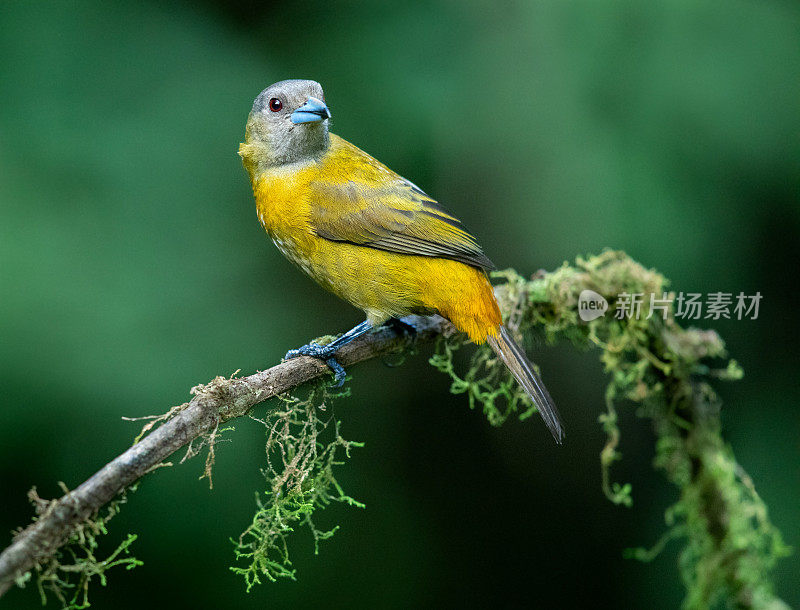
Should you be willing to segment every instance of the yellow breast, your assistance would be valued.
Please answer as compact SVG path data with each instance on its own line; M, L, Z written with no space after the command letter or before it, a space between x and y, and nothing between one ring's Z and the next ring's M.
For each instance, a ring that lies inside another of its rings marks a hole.
M378 325L390 317L399 317L407 314L440 311L477 341L482 341L499 323L499 314L486 275L480 270L453 260L385 251L351 243L318 237L311 226L311 207L323 203L312 199L326 196L321 183L347 184L353 181L353 172L349 170L353 155L363 155L358 149L331 134L331 148L322 160L303 164L292 164L260 171L243 156L251 178L259 220L282 253L326 289L365 311L370 322ZM391 171L373 159L365 169L362 157L358 179L378 183Z
M245 143L240 146L240 152L250 176L256 203L259 220L283 254L316 279L328 287L326 280L327 269L317 268L322 262L317 259L321 249L327 249L331 243L316 236L310 224L312 196L321 196L319 184L347 184L352 178L351 164L353 155L364 154L337 136L330 134L330 150L320 160L261 169L250 160L257 157L257 151L249 150L253 145ZM362 157L360 180L380 180L382 172L390 171L376 161L365 176Z

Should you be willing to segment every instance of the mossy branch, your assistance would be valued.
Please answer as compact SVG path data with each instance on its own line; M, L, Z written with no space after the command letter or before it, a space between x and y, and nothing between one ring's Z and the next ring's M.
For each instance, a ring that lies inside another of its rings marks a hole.
M767 508L721 434L720 402L711 385L712 380L739 380L743 374L736 361L727 360L723 341L715 331L682 328L676 321L665 277L653 270L644 268L622 252L608 251L526 280L511 270L495 274L506 281L495 290L510 327L521 333L534 328L543 331L548 341L566 341L581 349L600 349L600 359L611 378L606 391L606 412L599 417L608 441L601 454L602 489L614 504L632 505L631 485L611 482L610 466L621 457L616 407L638 405L637 415L651 420L657 437L655 464L679 490L679 500L665 511L668 530L652 551L633 549L626 554L644 560L652 559L668 540L681 539L686 543L680 555L680 570L687 592L684 607L702 609L724 604L739 608L787 608L774 594L770 573L778 559L789 553L778 530L768 521ZM470 367L463 376L453 371L452 352L465 343L457 334L442 344L431 363L454 378L451 391L468 393L471 405L480 404L491 423L496 425L521 408L520 417L529 416L527 397L513 384L505 370L498 367L491 351L482 346L474 353ZM665 310L650 311L650 303L643 303L639 316L616 318L615 311L618 295L653 295L670 303ZM578 306L580 294L587 289L602 295L609 303L609 312L587 323L580 320Z
M33 523L15 535L12 544L0 554L0 596L29 571L56 553L58 549L70 539L78 527L87 522L104 506L179 449L190 444L195 439L213 433L221 423L247 414L253 406L308 382L329 374L329 367L315 358L299 357L246 377L230 379L219 376L208 384L196 386L191 392L195 395L190 402L172 408L166 421L102 468L78 487L49 504ZM364 360L386 355L403 347L411 339L389 327L382 327L345 346L339 353L339 359L345 367ZM415 341L430 341L449 328L449 324L439 316L427 318L413 316L408 319L418 330Z
M627 555L649 561L669 540L684 540L679 565L687 592L684 604L687 608L708 608L722 603L743 608L785 608L773 592L770 573L776 561L788 552L753 484L721 436L719 414L721 405L709 382L715 379L738 379L743 374L735 361L727 361L723 342L714 331L680 328L670 307L653 316L645 303L640 316L618 319L611 313L586 323L578 318L579 295L586 288L606 297L612 311L619 294L665 295L667 283L663 276L636 263L623 253L610 251L527 279L510 270L495 275L505 281L494 289L509 328L521 336L531 329L542 330L549 341L564 340L581 349L597 349L611 379L605 394L606 411L599 418L608 439L600 457L602 489L614 504L632 505L632 486L611 481L610 466L621 457L617 408L638 404L638 414L651 420L657 439L655 464L679 490L679 500L665 512L668 530L650 551L633 549ZM0 595L38 565L39 576L64 543L71 542L101 508L178 449L189 444L187 455L197 454L194 438L210 447L204 475L210 479L214 444L224 422L247 414L253 406L327 374L327 366L305 356L241 379L220 378L191 390L195 398L147 424L144 437L75 490L47 504L33 524L15 536L13 544L0 555ZM295 578L286 550L286 537L296 523L309 525L316 542L330 537L335 530L319 530L310 518L313 511L335 501L359 505L340 488L331 469L357 444L341 438L338 421L332 428L318 417L330 395L318 384L305 400L286 395L266 419L268 488L251 524L234 544L237 558L246 564L232 569L246 578L248 589L260 579ZM492 425L500 425L512 414L524 419L536 411L487 346L476 349L467 372L459 372L452 355L466 342L443 318L414 318L410 320L418 329L415 342L439 339L431 364L452 377L452 392L467 394L471 406L480 406ZM402 348L409 339L391 328L382 328L343 348L339 355L346 366ZM98 571L95 564L83 562L84 584ZM130 539L110 557L111 566L130 543ZM327 426L329 441L320 441Z

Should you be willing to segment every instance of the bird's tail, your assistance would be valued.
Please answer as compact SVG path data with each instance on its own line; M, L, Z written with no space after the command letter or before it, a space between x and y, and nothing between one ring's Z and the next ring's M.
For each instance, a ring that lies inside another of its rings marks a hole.
M563 426L557 409L549 393L522 349L518 346L505 326L500 325L496 336L489 335L486 339L494 351L503 361L539 410L541 416L558 444L562 443L564 435Z

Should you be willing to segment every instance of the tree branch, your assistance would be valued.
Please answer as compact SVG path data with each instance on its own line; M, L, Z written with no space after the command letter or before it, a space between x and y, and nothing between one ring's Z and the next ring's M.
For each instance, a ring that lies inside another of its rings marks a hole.
M196 438L211 431L222 422L245 415L257 404L309 381L329 374L329 368L318 359L302 356L243 378L229 379L218 377L210 383L193 388L194 398L183 406L177 415L159 427L106 465L78 487L53 502L32 524L15 536L11 545L0 554L0 597L21 577L65 543L76 528L121 492L156 467L173 453ZM390 327L382 327L357 339L340 350L336 356L344 366L388 354L412 341L429 341L451 329L449 322L438 316L428 317L410 316L404 319L418 330L412 339Z
M595 347L610 378L606 393L607 412L599 417L609 441L601 456L604 492L616 504L631 505L631 485L612 483L607 470L618 457L617 407L638 405L637 414L651 421L656 437L654 465L678 488L679 499L666 510L668 531L651 550L633 549L629 555L648 561L671 539L684 541L678 565L687 593L684 605L688 608L707 608L723 601L744 608L787 608L776 595L769 575L779 559L789 553L779 532L769 519L767 508L721 434L720 403L712 387L712 380L738 380L743 373L734 360L728 360L723 341L716 332L681 328L672 305L656 316L652 307L627 315L603 315L587 323L579 317L579 303L587 287L606 300L607 308L625 313L623 295L665 295L667 281L662 275L633 261L624 252L608 251L525 279L512 270L494 273L506 281L494 290L509 327L520 332L537 328L550 340L566 340L579 349ZM328 373L326 365L312 358L300 357L242 379L218 378L192 389L193 399L150 423L164 422L76 489L49 503L38 501L38 518L0 555L0 595L32 569L56 561L59 547L82 534L100 508L121 498L117 495L198 436L213 435L222 422L245 415L254 405ZM504 367L498 367L489 347L477 348L463 377L454 365L453 352L468 339L457 336L442 344L430 363L452 377L451 392L466 394L472 407L481 406L491 424L499 425L514 411L524 418L530 411L519 412L521 391ZM255 563L237 572L245 575L249 588L262 575L291 576L285 549L277 552L286 561L276 564L267 551L275 548L275 534L270 529L267 536L242 546L238 556L254 558ZM344 366L385 354L405 344L409 339L384 326L344 347L339 354ZM419 329L415 339L422 342L452 332L452 327L440 317L424 318L413 316L405 319ZM308 519L308 512L299 517L295 509L292 520Z

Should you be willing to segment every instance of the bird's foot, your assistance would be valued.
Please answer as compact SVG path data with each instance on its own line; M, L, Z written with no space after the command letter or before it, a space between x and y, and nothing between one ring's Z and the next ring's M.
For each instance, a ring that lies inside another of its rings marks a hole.
M344 368L338 361L335 356L338 346L322 345L313 342L296 349L289 350L284 357L284 361L301 356L310 356L324 361L331 370L334 376L334 382L332 386L336 388L341 387L345 381L346 373Z
M340 387L344 382L346 374L344 369L335 356L338 350L370 330L373 327L369 321L364 321L328 344L321 345L313 342L294 350L290 350L285 357L286 360L302 355L314 357L323 360L327 364L334 374L334 383L333 387Z

